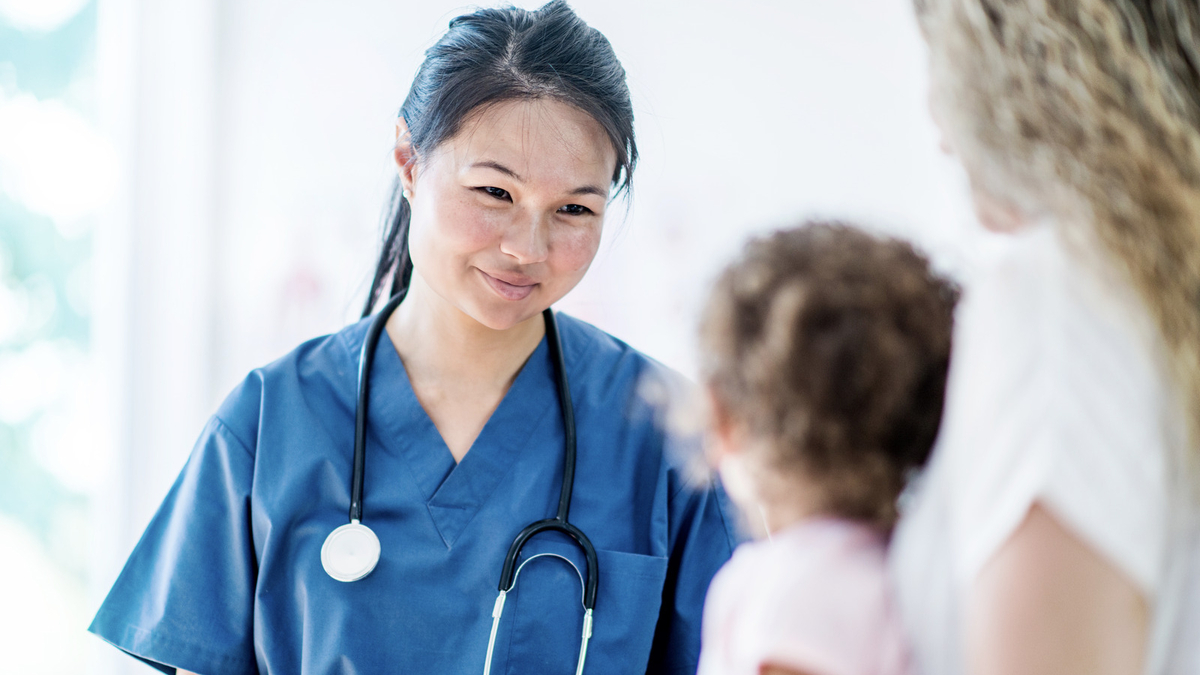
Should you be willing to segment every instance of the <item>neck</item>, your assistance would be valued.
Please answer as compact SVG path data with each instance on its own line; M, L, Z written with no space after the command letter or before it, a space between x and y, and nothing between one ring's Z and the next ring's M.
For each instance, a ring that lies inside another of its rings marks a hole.
M408 295L389 319L386 328L413 382L463 383L487 388L496 387L506 390L544 335L544 323L540 313L505 330L496 330L479 323L440 296L414 271Z
M827 515L820 487L799 471L788 472L786 478L773 473L763 473L757 476L758 490L758 505L761 510L761 520L768 533L775 533L786 529L803 521Z
M772 534L789 528L804 521L824 515L823 511L814 505L798 504L793 500L769 504L762 504L762 518L767 531Z

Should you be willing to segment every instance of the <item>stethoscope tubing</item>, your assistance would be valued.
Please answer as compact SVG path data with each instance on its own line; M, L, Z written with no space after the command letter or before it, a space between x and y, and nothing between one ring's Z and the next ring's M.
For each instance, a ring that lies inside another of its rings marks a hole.
M522 547L529 538L540 532L550 530L561 532L571 537L585 553L588 571L583 598L585 611L594 609L599 577L595 548L585 534L568 521L572 496L577 454L576 430L572 403L561 340L559 335L556 318L551 309L546 309L543 314L553 366L555 370L564 428L564 454L563 477L557 513L555 517L530 524L523 529L514 540L506 556L498 590L508 592L515 583L514 567Z
M576 463L577 445L574 412L560 336L558 330L556 318L548 307L543 313L548 345L550 349L554 368L556 372L556 379L564 429L564 464L559 504L555 519L564 523L568 523Z
M401 292L393 296L381 309L371 323L360 354L357 382L358 398L356 408L354 450L349 517L351 522L360 522L362 518L363 490L365 471L365 454L370 381L370 374L373 364L375 348L390 316L403 300L407 293Z
M577 454L576 425L562 345L555 315L548 307L542 314L556 379L564 432L564 456L562 482L557 512L554 517L535 522L522 529L509 547L497 590L506 593L512 589L515 582L516 562L524 545L529 538L543 531L558 531L572 538L585 554L587 570L583 596L584 607L589 616L594 608L598 590L599 573L596 550L586 535L569 521ZM354 450L349 517L352 524L362 521L366 444L370 388L370 376L376 347L390 317L406 295L403 289L388 300L371 322L360 353L357 382L358 396L356 408Z
M599 572L596 550L585 534L568 520L573 491L577 453L576 426L564 356L556 319L552 310L548 308L542 312L551 358L555 372L564 433L564 460L559 502L555 516L532 523L521 530L510 545L505 558L492 615L493 619L484 666L484 675L490 675L493 652L507 594L514 588L521 569L533 559L549 555L564 559L579 573L578 568L568 559L558 554L537 554L516 565L523 546L532 536L545 531L557 531L570 537L584 553L586 560L586 580L581 576L584 617L576 675L582 675L593 627L593 614L598 590ZM380 310L368 327L359 360L353 463L349 523L331 532L322 548L322 564L331 577L339 581L356 581L371 573L379 559L380 548L377 536L362 523L366 444L371 372L376 348L389 318L405 297L407 288L401 288Z
M485 660L484 675L490 675L491 665L500 622L505 604L507 591L502 589L499 593L495 602L492 613L493 622L491 628ZM593 610L585 606L585 610L580 650L577 662L576 675L582 675L586 659L588 644L592 635L593 621ZM533 555L523 561L516 569L513 581L514 585L525 566L537 558L549 557L562 560L576 572L582 586L584 586L584 580L577 567L570 559L560 554L547 552Z

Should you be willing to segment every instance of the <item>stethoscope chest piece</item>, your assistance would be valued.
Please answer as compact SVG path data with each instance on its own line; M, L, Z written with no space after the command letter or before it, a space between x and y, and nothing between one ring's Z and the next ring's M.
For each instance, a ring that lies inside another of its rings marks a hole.
M356 581L370 574L378 563L381 552L381 545L375 533L368 527L357 521L352 521L333 530L326 539L321 550L321 561L325 570L333 579L344 582Z

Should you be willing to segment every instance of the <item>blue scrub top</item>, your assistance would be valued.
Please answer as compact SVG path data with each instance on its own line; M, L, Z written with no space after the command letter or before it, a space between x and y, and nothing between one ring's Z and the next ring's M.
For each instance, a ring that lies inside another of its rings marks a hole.
M383 554L373 573L354 583L336 582L323 570L319 552L328 533L348 520L358 357L368 325L364 320L333 335L310 341L283 359L249 374L209 421L182 472L132 554L89 629L121 649L171 674L178 667L205 675L250 674L482 673L502 562L515 535L528 523L555 515L561 485L564 439L553 368L545 339L537 347L464 459L458 465L417 400L398 354L384 331L377 349L371 379L363 521L378 534ZM576 416L579 455L570 517L598 549L599 589L585 673L695 673L702 607L709 581L736 545L728 504L718 486L689 486L651 407L637 391L644 377L679 377L597 328L559 313L559 324ZM575 571L556 557L543 557L526 566L505 607L491 667L495 673L574 673L582 629L581 584ZM563 554L585 571L582 553L563 536L549 531L529 540L521 559L547 552Z

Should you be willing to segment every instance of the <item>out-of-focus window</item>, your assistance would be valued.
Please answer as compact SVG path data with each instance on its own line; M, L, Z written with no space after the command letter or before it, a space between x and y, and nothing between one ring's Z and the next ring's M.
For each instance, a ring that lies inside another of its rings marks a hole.
M94 372L89 346L91 232L97 211L112 191L112 151L95 129L95 65L96 9L94 0L0 0L0 672L29 674L80 672L86 652L89 499L105 473L94 450Z

